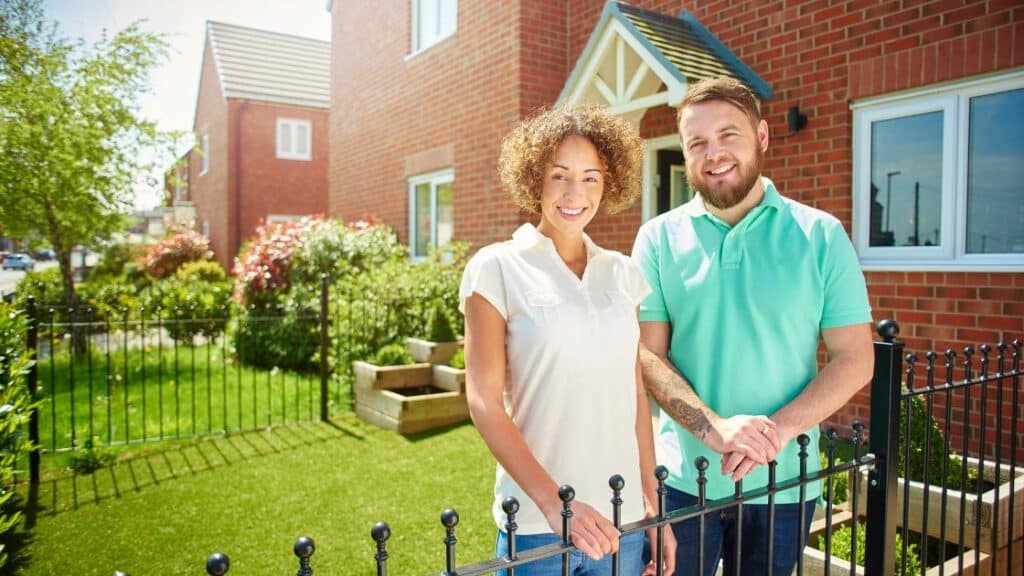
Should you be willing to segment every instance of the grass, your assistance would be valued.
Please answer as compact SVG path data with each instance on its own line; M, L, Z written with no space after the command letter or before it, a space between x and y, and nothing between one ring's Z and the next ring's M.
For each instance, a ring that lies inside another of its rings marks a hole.
M67 471L48 471L33 500L23 485L20 493L28 504L26 523L13 536L9 574L27 575L62 574L107 576L117 570L135 574L202 574L208 554L221 551L231 558L231 574L294 574L298 564L291 547L298 536L309 535L317 544L311 565L318 574L373 574L375 546L369 531L375 521L386 520L391 526L389 574L431 574L444 570L444 531L439 522L440 512L449 505L459 511L458 560L462 564L491 558L495 528L490 516L494 461L471 424L407 438L371 427L346 414L332 424L312 423L179 442L121 455L117 464L88 475L74 475Z
M243 430L292 422L313 420L319 417L319 375L279 370L262 370L236 366L222 344L175 347L165 340L163 347L127 348L114 347L109 354L100 352L74 359L60 349L55 357L41 360L38 371L42 403L40 410L40 446L50 451L82 446L92 436L96 445L131 443L162 438L178 438L226 430Z

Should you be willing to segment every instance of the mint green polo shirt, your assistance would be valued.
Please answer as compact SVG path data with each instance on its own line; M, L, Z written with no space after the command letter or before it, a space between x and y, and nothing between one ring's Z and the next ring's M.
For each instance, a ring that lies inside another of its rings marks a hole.
M762 202L733 227L708 212L699 197L642 225L632 253L653 291L640 305L640 321L671 323L669 358L708 406L724 418L739 414L770 415L795 398L816 375L820 330L872 321L865 283L855 251L840 222L829 214L780 196L771 180L762 177L765 193ZM720 472L721 457L662 412L658 441L659 461L669 468L668 486L697 495L695 459L700 455L709 459L707 494L710 499L732 496L735 484ZM799 476L798 446L794 439L777 456L776 482ZM767 466L759 466L743 479L744 490L765 486L768 478ZM805 432L811 438L807 473L818 471L818 425ZM776 495L776 503L795 503L800 498L797 489ZM807 500L820 496L820 483L807 485Z

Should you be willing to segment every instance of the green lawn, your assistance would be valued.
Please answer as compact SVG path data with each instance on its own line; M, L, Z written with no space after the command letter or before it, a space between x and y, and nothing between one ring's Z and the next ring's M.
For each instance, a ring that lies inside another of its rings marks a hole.
M368 534L373 523L382 519L391 525L389 573L407 575L435 573L444 569L444 531L439 522L440 512L450 505L460 512L458 555L460 564L491 558L495 528L489 514L495 463L471 424L409 438L379 430L346 415L329 424L304 424L141 448L130 457L123 453L117 465L85 476L62 471L47 471L24 526L15 534L10 573L22 575L109 575L117 569L135 575L203 574L206 556L219 550L231 557L231 575L293 574L299 566L291 550L295 538L306 534L315 540L317 548L312 565L317 574L375 574L374 543Z
M98 352L71 360L65 351L59 351L55 358L41 360L38 370L42 404L40 410L40 446L49 451L83 445L91 435L99 445L129 443L160 438L181 438L225 430L243 430L291 422L312 420L319 417L319 375L279 370L259 370L235 366L230 357L224 362L226 350L221 344L173 347L166 339L163 347L149 346L145 349L113 347L109 353Z

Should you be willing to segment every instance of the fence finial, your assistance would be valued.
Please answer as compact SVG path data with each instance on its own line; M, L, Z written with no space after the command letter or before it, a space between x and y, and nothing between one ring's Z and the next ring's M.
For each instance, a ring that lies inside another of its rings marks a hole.
M293 548L294 553L299 559L300 568L296 576L313 576L313 571L310 565L310 558L315 551L315 545L313 540L309 537L304 536L297 539Z
M884 319L877 323L876 330L880 337L881 336L884 341L889 342L893 341L899 334L900 330L898 323L891 319Z
M219 553L214 553L208 557L206 564L206 571L209 576L223 576L228 572L230 565L229 559L225 554Z
M389 557L386 548L386 541L390 538L391 534L389 525L385 522L378 522L371 528L371 536L377 545L377 551L374 557L377 564L377 572L379 576L386 574L386 563Z

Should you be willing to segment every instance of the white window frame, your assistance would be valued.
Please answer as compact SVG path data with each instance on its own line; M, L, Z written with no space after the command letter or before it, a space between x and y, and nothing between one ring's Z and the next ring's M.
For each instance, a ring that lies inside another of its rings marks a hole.
M430 183L430 215L431 229L430 234L431 242L430 246L437 248L438 209L437 192L438 187L443 184L454 184L454 169L447 169L415 176L408 179L408 198L409 202L408 211L410 257L415 261L424 260L428 254L416 254L417 247L418 227L416 215L416 187L422 184Z
M456 32L458 25L457 19L458 9L458 0L410 0L411 24L410 34L411 38L410 58L451 36ZM425 38L421 37L420 21L423 16L423 2L431 2L437 11L435 22L438 28L436 34ZM450 29L441 29L443 20L442 16L446 6L450 6L452 11L450 15L451 25Z
M200 137L200 169L199 174L200 176L205 174L209 171L210 159L210 151L209 136L208 132L203 132Z
M303 215L293 214L283 214L269 213L266 217L265 222L268 224L284 224L294 222L302 219Z
M1011 73L861 101L853 104L853 240L864 270L910 270L931 271L954 270L990 271L1018 271L1024 269L1024 254L970 254L966 252L969 116L971 97L1024 88L1024 70ZM939 246L887 247L870 245L871 128L873 122L936 111L943 112L942 161L942 191L941 239Z
M279 117L276 122L275 141L276 157L280 159L309 161L312 160L312 124L310 120L283 117ZM298 127L304 127L306 131L306 153L301 153L297 152L299 142L298 131ZM290 148L286 149L282 147L281 136L281 132L284 125L289 128L291 137L289 144Z

